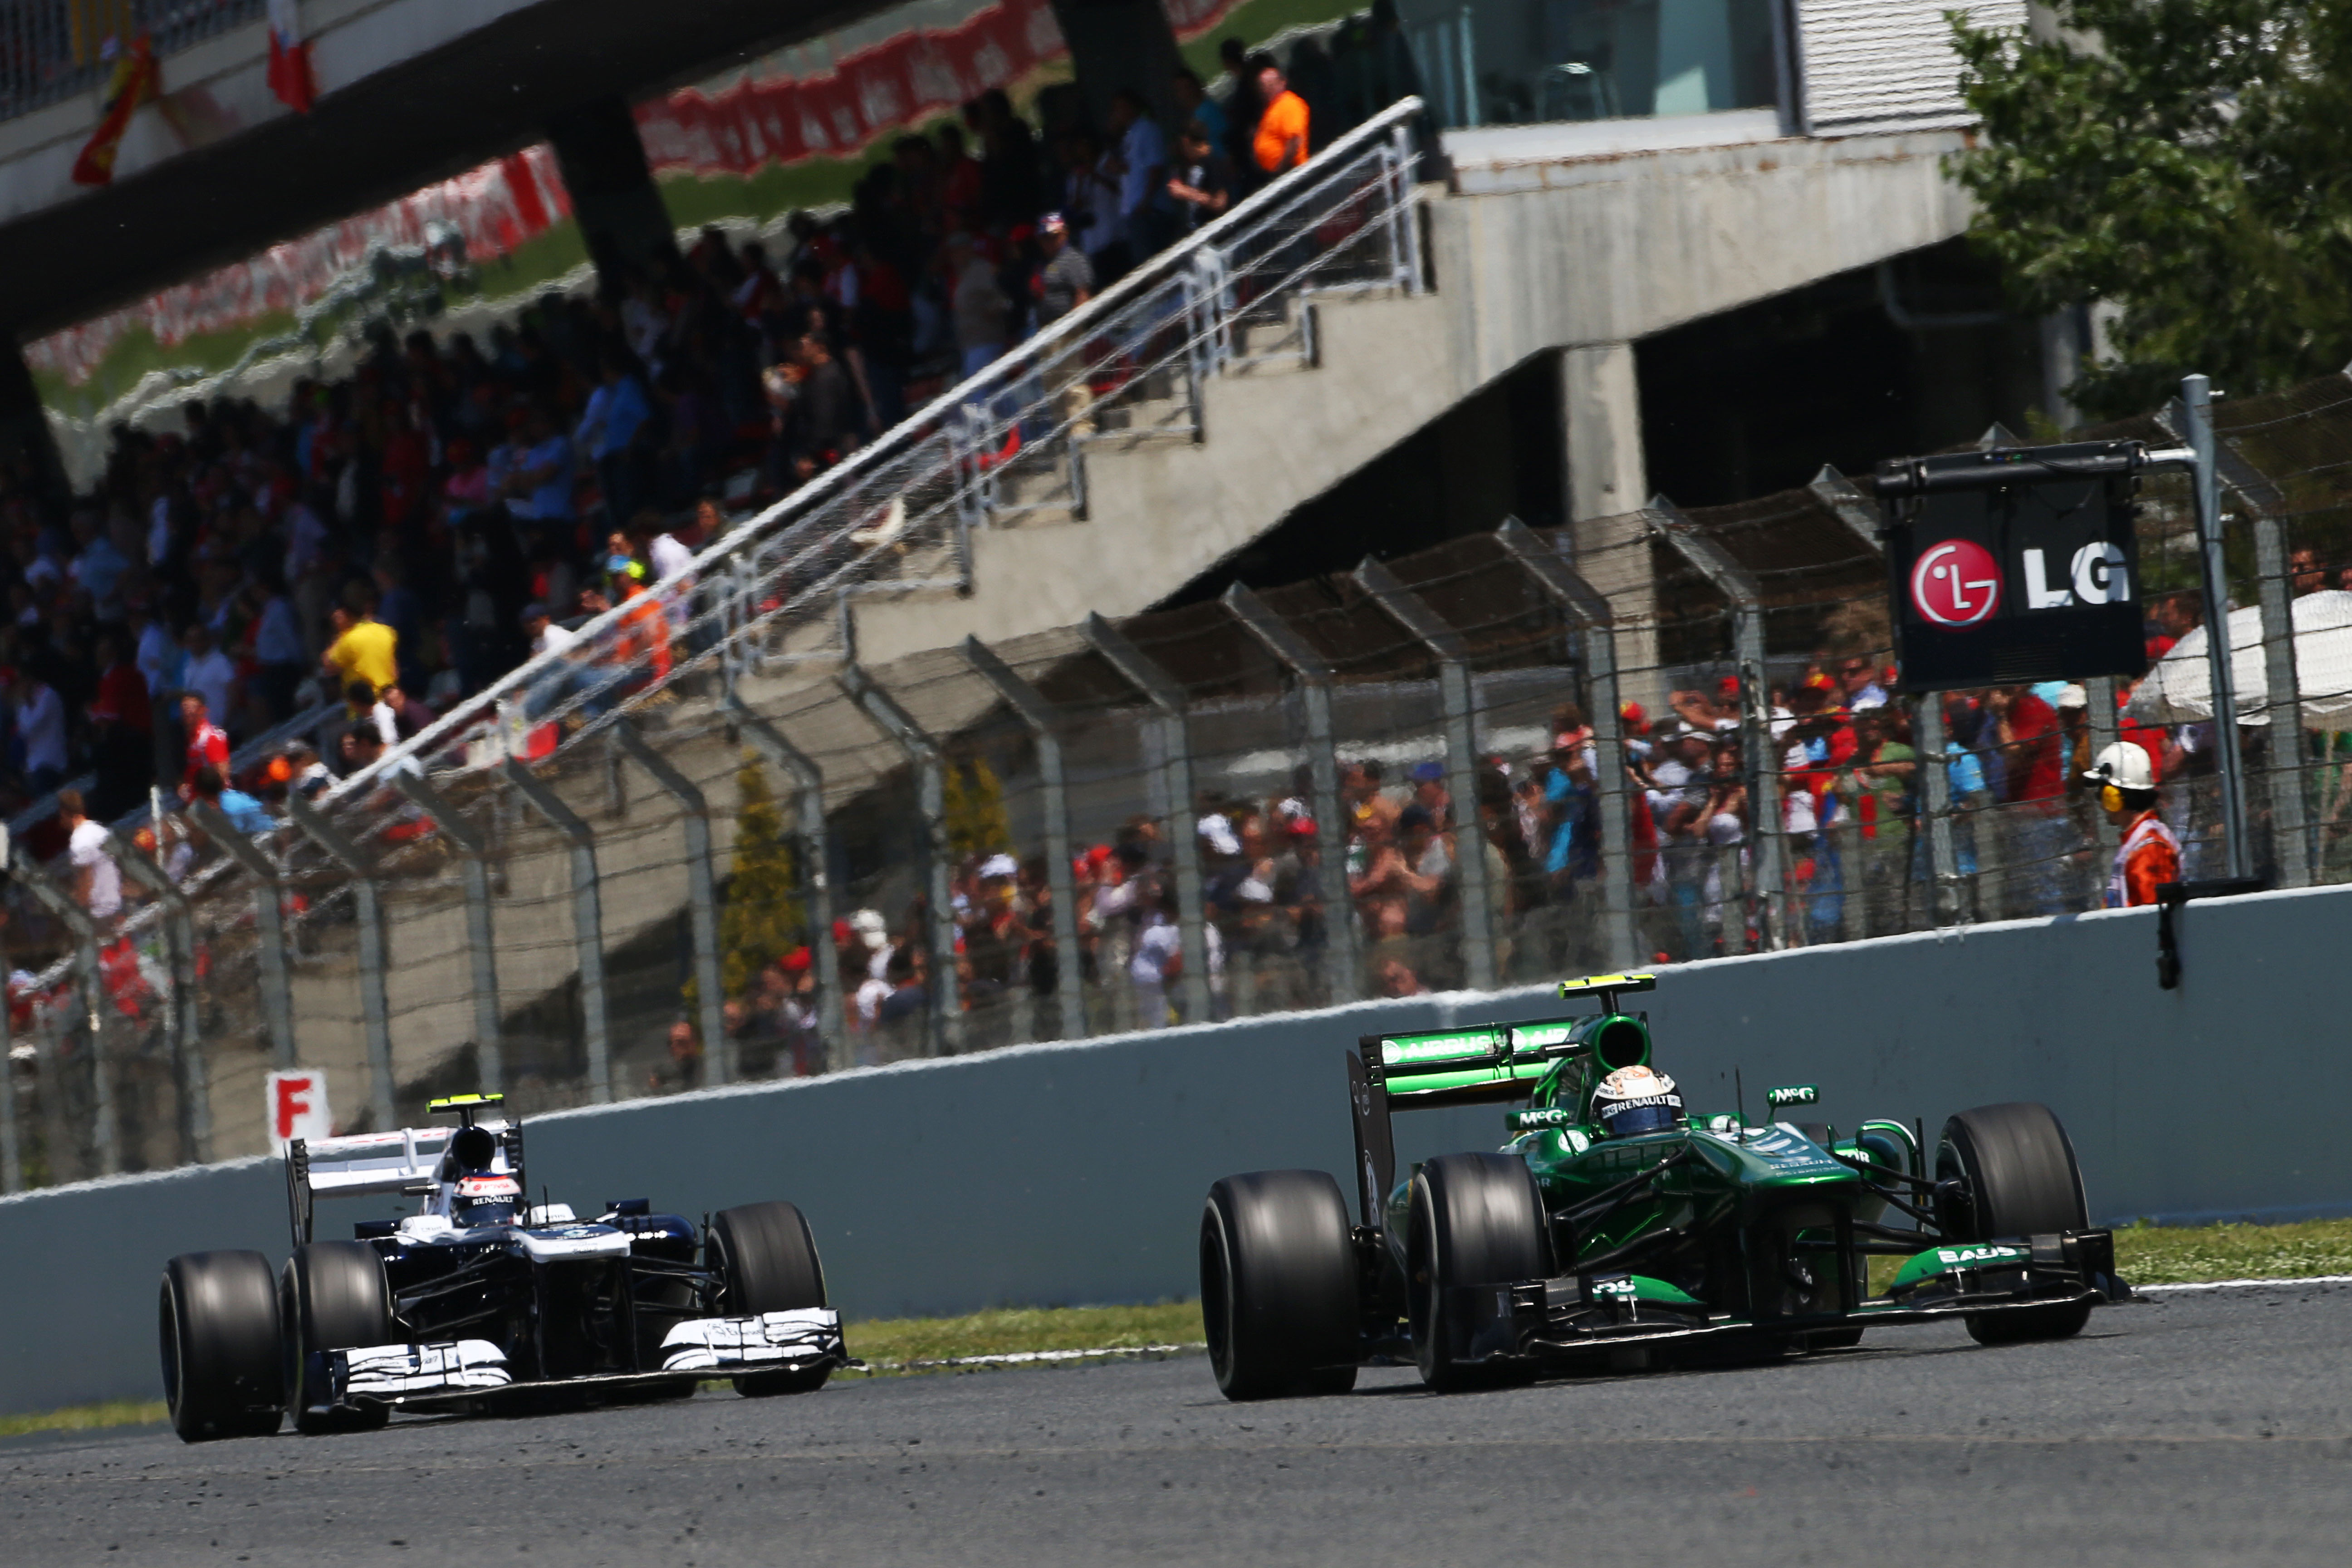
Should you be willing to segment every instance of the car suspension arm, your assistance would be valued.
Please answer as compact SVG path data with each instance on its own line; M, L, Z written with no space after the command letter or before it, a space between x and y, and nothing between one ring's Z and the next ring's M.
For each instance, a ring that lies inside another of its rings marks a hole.
M1633 1239L1593 1258L1577 1261L1568 1272L1577 1274L1591 1274L1620 1267L1631 1259L1654 1248L1662 1242L1683 1239L1688 1233L1682 1228L1671 1226Z
M1576 1230L1600 1224L1664 1172L1691 1157L1688 1145L1662 1158L1658 1163L1576 1205L1548 1215L1547 1218L1556 1225L1566 1225Z

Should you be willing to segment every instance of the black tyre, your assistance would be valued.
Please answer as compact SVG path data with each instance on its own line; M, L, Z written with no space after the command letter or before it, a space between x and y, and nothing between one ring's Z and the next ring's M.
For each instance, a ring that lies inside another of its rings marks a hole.
M719 1211L710 1223L709 1244L718 1256L709 1261L724 1282L726 1313L743 1316L827 1306L825 1285L814 1237L803 1214L790 1202L768 1201ZM824 1386L832 1370L829 1365L808 1370L746 1374L732 1379L736 1391L748 1398L811 1392Z
M1339 1394L1352 1389L1361 1352L1358 1276L1348 1209L1335 1179L1322 1171L1280 1170L1230 1176L1213 1184L1204 1207L1199 1240L1202 1311L1213 1372L1220 1390L1232 1401L1254 1400L1292 1393Z
M1433 1391L1445 1392L1524 1381L1531 1370L1519 1364L1466 1361L1444 1310L1445 1290L1454 1286L1495 1284L1549 1277L1553 1271L1547 1221L1539 1192L1526 1163L1508 1154L1460 1153L1427 1161L1413 1179L1410 1192L1407 1267L1411 1337L1422 1378Z
M184 1255L167 1263L159 1293L159 1331L163 1378L173 1426L184 1441L271 1435L278 1430L284 1399L278 1293L268 1261L257 1251L215 1251Z
M1947 1235L1956 1240L1984 1241L2088 1228L2086 1201L2073 1145L2053 1113L2039 1103L2012 1101L1957 1113L1946 1122L1937 1151L1936 1173L1939 1190L1938 1216ZM2088 1321L2089 1302L2070 1302L1992 1314L1970 1314L1964 1321L1972 1338L1986 1345L2063 1338L2078 1333Z
M286 1399L299 1430L307 1435L381 1427L388 1420L389 1409L381 1405L312 1410L326 1400L327 1352L397 1342L392 1327L390 1296L381 1258L365 1242L326 1241L297 1247L281 1276L279 1304L286 1363Z

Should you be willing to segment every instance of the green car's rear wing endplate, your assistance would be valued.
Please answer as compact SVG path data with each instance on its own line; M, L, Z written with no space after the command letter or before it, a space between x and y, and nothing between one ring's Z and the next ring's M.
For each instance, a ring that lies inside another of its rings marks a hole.
M1394 1175L1395 1160L1390 1117L1392 1110L1511 1101L1528 1096L1562 1057L1594 1044L1613 1067L1649 1058L1646 1020L1616 1013L1617 993L1652 989L1655 980L1648 974L1600 975L1561 985L1562 996L1599 996L1604 1005L1601 1013L1512 1025L1491 1025L1423 1033L1362 1037L1347 1059L1356 1140L1357 1174L1364 1226L1378 1226Z

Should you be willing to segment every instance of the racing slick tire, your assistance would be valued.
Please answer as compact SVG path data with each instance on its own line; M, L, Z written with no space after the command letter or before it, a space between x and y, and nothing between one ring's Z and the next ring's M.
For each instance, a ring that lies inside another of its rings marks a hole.
M253 1251L214 1251L177 1256L166 1265L159 1295L159 1331L163 1377L172 1426L185 1442L275 1434L280 1426L283 1384L278 1291L267 1258Z
M1496 1153L1457 1153L1431 1159L1414 1176L1410 1190L1406 1271L1412 1342L1423 1381L1440 1393L1526 1382L1534 1369L1522 1363L1466 1363L1458 1359L1455 1338L1444 1310L1447 1288L1549 1278L1553 1271L1546 1213L1532 1172L1517 1156Z
M1936 1156L1939 1219L1947 1235L1957 1240L1979 1241L2088 1228L2087 1205L2072 1142L2053 1113L2037 1102L2012 1102L1973 1109L1950 1117L1943 1129ZM1980 1344L1999 1344L2071 1337L2085 1327L2091 1308L2088 1302L2060 1302L2044 1307L1968 1315L1966 1330ZM1966 1203L1943 1198L1948 1182L1959 1183Z
M819 1256L806 1219L794 1205L781 1201L766 1201L720 1211L711 1221L709 1239L718 1255L711 1264L724 1283L727 1310L731 1316L826 1307L826 1290ZM814 1369L741 1375L731 1380L737 1393L748 1398L812 1392L824 1385L832 1369L829 1363Z
M389 1290L381 1258L363 1241L325 1241L297 1247L281 1277L279 1308L286 1354L286 1395L298 1430L306 1435L378 1428L389 1421L389 1407L378 1405L313 1410L326 1394L317 1384L326 1374L325 1355L331 1352L394 1342Z
M1320 1171L1277 1170L1229 1176L1213 1184L1204 1206L1199 1237L1204 1331L1218 1387L1230 1401L1248 1401L1295 1393L1339 1394L1353 1388L1361 1351L1358 1273L1347 1205L1334 1178Z

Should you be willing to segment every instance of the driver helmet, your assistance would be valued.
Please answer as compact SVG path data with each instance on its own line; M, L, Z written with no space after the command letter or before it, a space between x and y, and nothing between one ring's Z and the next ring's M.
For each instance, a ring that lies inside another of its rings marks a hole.
M461 1229L513 1223L521 1194L519 1183L510 1175L460 1175L451 1197L451 1224Z
M1632 1066L1611 1071L1593 1092L1593 1117L1607 1136L1621 1137L1669 1130L1680 1123L1685 1105L1672 1079L1645 1066Z

